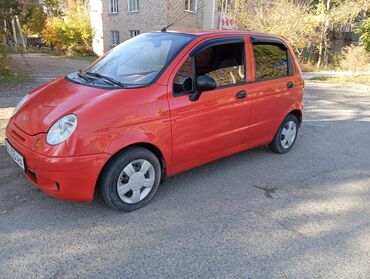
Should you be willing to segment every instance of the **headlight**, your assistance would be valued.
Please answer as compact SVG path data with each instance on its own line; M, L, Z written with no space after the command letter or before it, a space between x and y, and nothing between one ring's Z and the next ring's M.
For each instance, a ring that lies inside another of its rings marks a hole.
M18 111L28 99L29 98L29 94L26 95L20 100L16 106L13 111L12 116L16 114Z
M72 114L63 117L54 123L49 130L47 134L47 143L50 145L56 145L64 141L73 133L76 128L77 124L77 119L76 115Z

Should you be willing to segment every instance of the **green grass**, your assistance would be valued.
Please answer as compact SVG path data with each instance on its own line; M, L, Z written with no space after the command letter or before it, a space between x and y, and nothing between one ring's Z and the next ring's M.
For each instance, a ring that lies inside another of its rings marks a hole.
M370 75L365 75L361 76L338 76L336 77L320 76L310 78L310 80L317 81L325 82L330 83L340 83L345 84L343 83L356 84L363 84L370 85Z
M17 83L30 80L32 79L30 76L23 73L16 72L14 73L13 71L13 73L5 75L4 75L0 73L0 85L5 85L13 83Z
M97 59L98 57L99 56L91 55L81 55L77 54L73 55L66 55L58 54L56 55L52 55L49 57L55 58L59 58L76 59L85 61L89 61L91 62Z
M0 56L0 85L14 83L20 82L31 79L31 77L23 73L16 71L13 66L12 63L11 59L6 52L3 52Z

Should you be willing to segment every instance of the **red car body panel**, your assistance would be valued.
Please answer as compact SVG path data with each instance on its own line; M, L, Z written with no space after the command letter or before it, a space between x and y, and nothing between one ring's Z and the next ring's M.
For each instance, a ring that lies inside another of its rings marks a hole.
M213 32L192 33L199 36L186 46L174 59L154 84L142 88L109 90L90 87L74 83L61 78L50 82L31 92L29 101L11 118L6 130L6 138L15 149L24 156L27 169L26 174L40 189L57 198L78 201L91 201L94 195L95 187L100 173L107 161L118 152L131 145L142 144L154 148L161 153L167 177L172 175L234 153L271 142L281 122L292 111L303 112L303 81L299 67L292 50L284 39L278 38L286 44L292 57L294 75L278 79L256 82L255 75L253 51L249 36L271 36L264 34L229 32ZM208 40L225 37L244 37L246 58L246 83L220 88L203 93L198 101L193 102L189 101L189 95L175 96L172 91L172 83L175 75L194 47ZM64 142L58 145L51 146L46 143L46 134L51 125L63 116L74 112L78 117L78 129ZM235 93L244 89L248 95L246 99L236 99ZM294 88L287 89L287 82L294 82ZM31 121L24 121L25 116Z

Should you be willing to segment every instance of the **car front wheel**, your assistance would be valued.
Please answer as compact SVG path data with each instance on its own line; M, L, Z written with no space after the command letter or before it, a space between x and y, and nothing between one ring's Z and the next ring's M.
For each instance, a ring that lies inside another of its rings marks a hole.
M270 148L273 152L281 154L288 152L293 146L297 138L298 132L298 122L297 118L293 115L289 114L284 120L280 126L274 138L274 139L269 145Z
M151 200L155 193L159 185L161 177L161 166L157 157L150 151L141 147L133 147L125 150L111 159L103 170L98 184L101 190L103 201L112 208L128 212L141 208Z

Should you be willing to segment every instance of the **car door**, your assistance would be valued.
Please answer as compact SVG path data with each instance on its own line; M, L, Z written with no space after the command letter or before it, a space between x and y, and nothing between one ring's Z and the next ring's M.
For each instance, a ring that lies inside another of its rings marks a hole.
M294 70L289 51L285 44L280 40L273 38L260 38L256 37L251 39L251 56L254 61L254 73L255 79L253 83L254 85L249 91L249 97L252 101L252 105L250 123L250 129L245 142L255 142L259 144L264 143L272 138L276 130L280 123L281 119L290 107L295 101L296 84L294 76Z
M217 158L223 151L242 144L244 140L245 133L248 127L251 103L247 95L246 72L245 61L246 63L244 37L229 38L215 39L204 42L194 48L190 53L186 54L173 73L169 97L169 104L171 112L173 165L186 165L193 161L204 162ZM201 75L209 75L217 81L217 89L203 92L198 100L192 102L189 98L196 90L194 79Z

